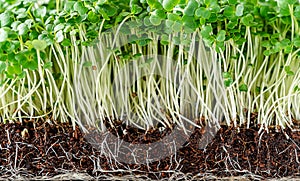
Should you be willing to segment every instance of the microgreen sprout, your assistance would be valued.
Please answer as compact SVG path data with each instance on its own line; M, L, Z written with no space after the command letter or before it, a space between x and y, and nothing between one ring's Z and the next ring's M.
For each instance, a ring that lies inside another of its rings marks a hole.
M116 119L127 121L141 128L148 130L158 122L167 127L177 124L187 131L185 127L186 123L195 125L194 118L205 117L207 121L222 124L251 127L251 113L257 113L257 124L266 129L271 125L278 125L282 127L293 127L293 120L300 120L299 94L300 80L299 64L300 50L300 4L298 0L284 1L207 0L201 1L162 0L158 1L151 0L99 1L88 0L82 1L31 1L23 0L15 2L0 0L0 112L2 121L13 120L20 121L24 118L51 116L64 122L72 119L73 125L78 124L85 128L96 125L98 120L109 118L112 123ZM100 120L100 129L105 129L104 123Z

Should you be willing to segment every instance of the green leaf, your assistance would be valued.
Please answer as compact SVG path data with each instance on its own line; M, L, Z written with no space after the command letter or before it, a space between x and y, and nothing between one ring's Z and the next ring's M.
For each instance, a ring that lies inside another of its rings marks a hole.
M24 23L28 26L28 29L30 29L34 23L34 20L30 19L27 19L27 21L26 19Z
M47 32L51 32L55 29L53 27L55 26L52 24L47 24L46 26L46 30Z
M230 86L233 82L233 80L231 79L226 79L228 80L224 80L224 84L226 87L230 87Z
M229 29L233 29L238 25L238 21L229 21L227 25L228 30Z
M217 1L213 1L215 2L211 2L210 6L209 4L209 9L212 13L216 13L219 14L221 10L221 7L219 6Z
M172 30L175 32L180 32L182 30L182 26L184 25L180 24L182 23L176 22L172 25Z
M54 32L60 31L60 30L64 29L65 25L66 24L60 23L56 25L53 30L54 30Z
M255 91L258 93L260 93L261 89L261 87L257 86L256 85Z
M3 42L7 40L8 36L8 34L6 30L2 28L0 28L0 42Z
M270 8L269 6L261 6L259 10L260 14L263 18L267 18L269 16Z
M196 22L194 19L186 15L185 14L182 18L184 29L185 27L184 31L185 29L186 33L191 33L195 31L197 27Z
M299 2L298 0L284 0L285 4L286 3L290 5L291 5L295 4ZM283 1L283 0L282 0L282 1Z
M167 19L165 22L166 26L169 30L170 27L171 29L172 27L175 23L175 21Z
M216 39L218 42L222 42L225 41L226 35L226 31L225 30L221 30L217 35Z
M115 19L115 23L119 23L125 19L123 18L127 16L131 13L127 12L123 12L119 14ZM97 22L94 23L100 22L99 21L98 19Z
M61 30L60 30L55 34L56 42L58 43L62 42L64 39L63 31Z
M38 69L38 64L37 60L30 60L26 62L23 66L23 68L28 69L33 71Z
M285 16L287 17L283 17L280 19L283 24L287 25L291 25L292 22L290 16Z
M153 13L153 14L161 19L165 19L166 17L165 11L161 10L155 10Z
M63 74L61 73L54 73L56 72L52 73L54 78L54 80L62 80L63 78Z
M116 15L117 13L117 8L111 5L104 4L102 7L102 11L103 9L104 11L107 15L108 17L112 17Z
M28 53L26 50L25 53L21 53L21 52L15 55L15 59L17 60L19 64L23 65L25 61L26 63L27 60L26 53Z
M268 48L272 47L272 45L270 41L266 40L264 41L262 41L261 46L264 47Z
M200 18L199 22L199 26L205 25L206 23L206 19L202 18Z
M259 35L264 38L269 38L270 36L270 34L266 32L259 32Z
M46 16L47 10L45 6L40 6L39 8L35 9L33 13L35 17L37 17L42 18Z
M23 23L19 24L17 28L18 32L18 35L23 35L28 33L29 29L27 24Z
M213 23L217 22L218 18L217 14L215 13L211 13L211 15L209 19L208 18L208 22Z
M284 69L288 76L293 76L295 73L292 71L291 70L290 66L285 66Z
M161 37L161 43L164 45L168 45L169 43L169 36L165 34L164 33Z
M157 16L152 14L151 15L149 19L151 23L155 26L156 26L160 25L162 20L160 20L162 19Z
M63 31L65 33L69 33L72 29L73 27L72 26L68 24L69 25L66 25Z
M121 16L125 17L129 15L131 14L128 12L122 12L118 15Z
M22 73L22 69L20 65L17 64L15 65L8 66L7 70L8 74L12 75L17 74L18 75Z
M168 13L167 18L166 22L165 20L166 26L169 28L173 28L171 29L176 31L176 32L181 30L181 17L178 15L174 13Z
M133 34L134 35L130 35L128 39L128 42L132 44L133 44L137 43L135 42L140 38L138 37L137 36ZM120 50L118 48L115 53L118 54L120 54Z
M284 49L284 53L287 54L291 53L293 50L293 48L290 44L288 47L287 45Z
M298 38L294 38L293 43L294 46L298 48L300 47L300 37L296 37Z
M235 15L235 6L226 6L224 9L223 15L227 18L230 19L234 17Z
M81 16L86 14L88 10L89 9L85 7L82 2L76 2L74 5L74 10L78 12L80 14L78 15L82 15Z
M150 20L150 17L148 16L147 15L144 19L144 25L147 26L151 26L152 24Z
M8 65L7 70L8 75L14 75L15 74L13 66L9 66Z
M71 46L72 45L70 40L69 39L65 39L60 43L64 46Z
M198 7L198 5L197 1L193 0L189 0L187 5L184 10L184 15L190 16L194 16L195 12Z
M50 69L53 65L53 63L51 62L47 62L43 65L44 69Z
M300 5L296 6L296 7L294 11L294 16L299 19L300 19Z
M248 86L246 84L242 84L239 86L239 90L243 92L247 92L248 90Z
M156 0L147 0L147 2L150 7L154 7L157 2Z
M145 46L149 44L150 41L151 43L151 39L147 38L142 38L138 40L137 39L137 44L141 46Z
M143 10L143 8L135 4L134 4L131 9L131 13L134 14L138 14L142 12Z
M90 40L86 40L88 41L81 41L81 45L86 46L92 46L93 44L94 43Z
M122 26L120 29L120 31L122 34L126 34L127 35L131 34L131 27L126 26Z
M227 79L232 78L230 73L228 72L223 72L223 78Z
M180 0L163 0L162 4L163 8L167 11L169 11L173 10L174 7L178 4ZM148 0L148 4L149 2L149 0Z
M205 8L203 7L199 7L201 8L198 8L195 12L196 17L200 17L205 19L209 19L211 15L211 12Z
M278 15L279 17L288 16L290 15L289 6L290 5L294 4L294 3L298 1L295 0L280 0L276 1L277 3L277 5L279 9L279 15Z
M280 47L283 48L284 48L290 45L291 42L290 39L289 39L286 38L282 40L278 43L280 43Z
M6 42L2 44L2 49L6 51L7 53L11 53L17 51L20 46L20 42L14 41L13 42L8 40L7 42L6 40Z
M92 23L96 23L100 21L100 17L94 12L93 11L89 11L87 19Z
M273 53L269 50L264 50L263 54L266 56L269 56Z
M228 3L232 5L233 5L237 4L237 0L228 0Z
M5 13L0 14L0 23L1 27L3 27L9 25L13 22L13 20L8 12L3 12Z
M25 78L26 74L25 70L24 72L23 70L22 73L17 76L18 80Z
M98 0L97 3L97 4L101 5L105 4L107 0Z
M217 41L216 44L216 49L217 53L219 53L225 50L225 47L224 42L221 42Z
M213 30L211 25L207 25L203 27L201 31L201 33L202 37L207 38L211 36L212 30Z
M2 61L6 61L7 59L7 55L3 54L1 55L0 56L0 63Z
M15 64L19 62L16 60L16 54L13 52L9 53L7 56L7 60L9 60L9 62Z
M131 57L134 59L138 59L143 55L140 53L136 53L138 54L135 54Z
M244 25L249 26L251 26L252 21L253 23L254 17L250 14L245 15L247 16L242 17L241 21Z
M32 40L37 39L39 35L39 33L38 32L33 30L33 32L32 30L29 34L29 39Z
M168 13L167 18L169 19L167 20L176 21L174 22L179 21L181 20L181 18L178 14L172 13Z
M27 16L27 12L26 8L17 8L16 12L15 12L17 16L16 18L19 19L26 18Z
M103 9L100 9L98 10L102 17L106 20L110 20L109 16L107 14Z
M7 66L5 62L0 61L0 74L1 74L5 71Z
M14 21L11 25L12 30L17 31L17 28L20 23L21 25L21 21Z
M243 15L244 8L243 4L238 4L236 7L236 16L240 17L241 16Z
M163 3L156 0L147 0L147 1L149 5L150 9L164 9L162 4Z
M274 45L279 42L277 38L273 38L273 36L270 40L271 44Z
M70 12L74 10L74 6L75 2L73 1L67 1L64 5L64 9L66 12Z
M38 37L39 40L43 40L46 41L47 44L52 44L56 41L53 40L55 39L54 35L49 34L45 35L47 34L40 34Z
M37 50L44 50L47 46L47 45L46 41L42 40L33 40L32 43L33 47Z

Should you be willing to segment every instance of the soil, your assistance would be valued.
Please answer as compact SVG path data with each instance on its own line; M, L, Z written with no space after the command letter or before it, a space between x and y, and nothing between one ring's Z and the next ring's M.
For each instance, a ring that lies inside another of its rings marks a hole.
M185 142L182 147L175 152L158 161L148 162L144 164L128 163L130 162L123 163L115 160L101 149L93 144L88 138L93 138L97 144L104 136L91 129L90 133L86 135L82 133L78 126L74 129L72 125L68 123L57 124L53 122L35 121L25 121L21 123L0 124L0 177L14 174L23 175L28 177L39 176L53 176L67 172L86 173L94 177L109 175L119 177L131 175L143 175L139 178L144 178L158 179L174 177L174 173L181 173L191 176L211 174L221 177L255 175L261 178L275 178L291 176L296 177L300 177L300 132L288 129L282 130L277 130L270 128L268 133L263 130L259 135L259 128L253 126L249 129L241 128L238 129L231 126L222 126L218 131L212 141L204 148L199 146L199 141L205 133L204 129L195 128L192 134L188 137L182 132ZM134 144L148 144L156 142L172 132L172 128L166 129L162 131L155 129L146 133L142 130L125 127L121 124L117 124L113 127L106 124L109 131L102 134L112 133L122 140ZM131 151L122 150L122 154L130 159ZM154 149L159 155L163 150ZM168 140L163 143L169 145L172 140Z

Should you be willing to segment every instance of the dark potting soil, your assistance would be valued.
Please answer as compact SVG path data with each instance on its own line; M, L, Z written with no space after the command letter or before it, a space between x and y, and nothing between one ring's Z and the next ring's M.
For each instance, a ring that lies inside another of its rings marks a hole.
M99 147L93 146L89 138L93 138L95 142L103 140L103 136L95 131L91 131L88 135L84 135L78 127L74 130L71 124L65 123L61 124L57 124L39 121L34 123L29 121L23 123L5 124L0 124L0 177L4 175L16 173L27 176L51 176L63 173L67 171L84 172L92 176L96 176L108 174L112 175L121 176L128 174L141 174L153 179L159 179L169 177L173 174L172 170L193 175L208 173L221 177L251 174L259 175L263 178L276 178L289 176L300 177L300 131L293 132L289 129L275 131L274 129L270 129L268 134L265 130L259 134L259 128L253 126L249 129L240 128L239 131L235 128L226 126L222 126L218 131L212 140L204 149L199 147L199 141L205 133L204 129L195 128L192 134L187 137L182 131L182 137L186 140L184 144L173 153L158 161L148 162L144 164L126 163L115 161L112 157L108 157ZM108 130L125 142L135 144L148 144L156 142L172 132L171 128L163 131L155 129L146 133L135 128L127 128L119 124L113 128L106 124ZM131 154L131 151L122 150L122 154L129 158ZM156 150L158 155L163 150Z

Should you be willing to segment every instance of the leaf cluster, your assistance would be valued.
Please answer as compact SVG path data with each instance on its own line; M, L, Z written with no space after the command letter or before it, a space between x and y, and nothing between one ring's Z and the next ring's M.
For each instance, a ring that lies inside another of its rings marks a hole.
M247 30L253 32L253 36L258 36L262 39L263 53L266 57L279 52L288 54L300 47L300 38L298 25L300 20L300 5L298 0L279 1L255 0L122 0L94 0L62 1L61 8L57 8L57 1L50 1L44 4L40 4L36 1L23 0L19 1L11 0L0 0L0 73L4 73L9 77L24 76L24 69L37 70L37 51L42 52L43 59L53 44L59 44L65 48L74 46L70 40L70 36L76 36L77 40L76 46L89 46L94 44L100 32L110 29L121 23L127 17L131 16L131 23L125 23L120 32L130 34L132 29L140 29L140 35L133 36L131 42L144 46L151 42L151 38L146 36L150 31L160 36L162 44L169 44L169 34L180 33L182 37L175 37L171 40L178 44L188 44L189 40L184 37L198 30L207 46L214 46L217 51L225 51L225 41L232 41L239 47L246 42L245 35ZM79 36L80 32L85 34L85 39Z

